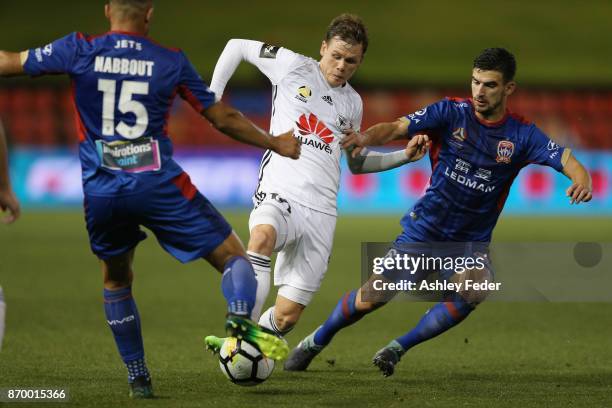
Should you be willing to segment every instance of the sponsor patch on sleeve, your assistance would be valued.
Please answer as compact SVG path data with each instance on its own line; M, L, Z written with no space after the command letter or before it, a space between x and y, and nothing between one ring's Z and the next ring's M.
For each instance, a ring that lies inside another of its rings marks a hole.
M263 44L260 51L259 57L262 58L268 58L275 59L280 48L281 47L271 45L269 44Z

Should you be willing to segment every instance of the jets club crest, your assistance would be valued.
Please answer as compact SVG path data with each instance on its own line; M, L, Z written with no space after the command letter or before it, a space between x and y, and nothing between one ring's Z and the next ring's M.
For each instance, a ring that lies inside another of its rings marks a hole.
M511 162L511 158L514 152L514 143L506 140L498 142L497 151L497 156L496 161L499 163L505 163L507 164Z

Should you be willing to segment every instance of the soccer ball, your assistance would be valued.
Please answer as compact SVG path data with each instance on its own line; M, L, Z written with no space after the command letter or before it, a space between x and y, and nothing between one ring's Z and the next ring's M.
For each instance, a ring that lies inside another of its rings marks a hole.
M220 369L228 379L234 383L243 386L251 386L256 385L266 380L271 374L274 368L274 360L268 358L263 355L256 346L243 340L232 337L227 337L221 349L219 355Z

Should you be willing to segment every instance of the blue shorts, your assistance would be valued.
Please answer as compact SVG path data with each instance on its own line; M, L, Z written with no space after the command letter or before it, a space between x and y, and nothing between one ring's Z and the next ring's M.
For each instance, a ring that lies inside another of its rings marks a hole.
M125 253L137 246L139 242L146 238L146 234L139 227L144 226L153 232L161 246L174 257L184 263L206 256L222 243L232 232L231 226L206 198L193 186L188 175L183 173L172 180L147 191L118 197L95 196L86 194L84 203L86 223L92 251L101 259L105 260Z

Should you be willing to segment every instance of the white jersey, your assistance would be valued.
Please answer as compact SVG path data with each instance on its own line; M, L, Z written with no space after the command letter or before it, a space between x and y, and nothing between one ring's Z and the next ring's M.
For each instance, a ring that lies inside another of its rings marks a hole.
M254 199L256 204L268 194L275 193L282 197L290 199L312 209L335 216L340 178L341 141L344 129L360 130L362 115L362 101L356 91L347 83L341 87L332 88L323 76L317 61L286 49L268 45L261 42L245 40L231 40L226 47L215 68L210 87L220 99L226 84L242 59L254 65L269 78L273 86L270 134L279 135L293 128L295 136L302 142L301 157L296 161L269 151L264 152L259 173L259 181Z

